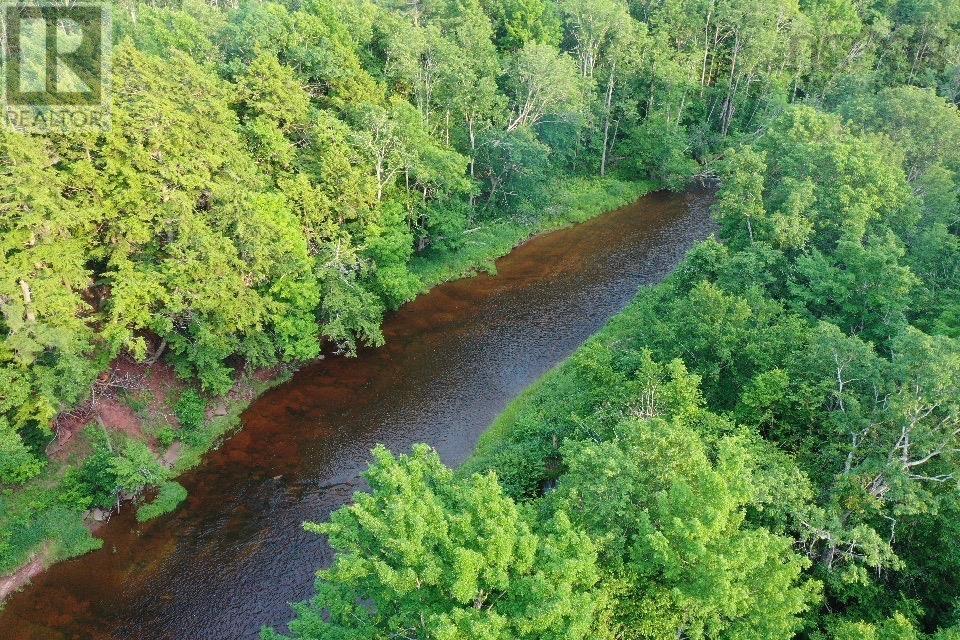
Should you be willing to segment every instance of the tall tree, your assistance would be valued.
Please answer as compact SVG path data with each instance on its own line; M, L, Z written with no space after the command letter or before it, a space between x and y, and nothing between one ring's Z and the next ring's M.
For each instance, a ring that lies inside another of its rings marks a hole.
M298 618L289 625L294 638L301 640L336 638L386 639L399 636L425 639L594 638L596 603L593 587L597 579L594 545L581 533L576 532L562 515L535 531L528 516L503 493L493 474L459 480L440 462L438 454L421 444L409 455L394 456L381 446L374 450L374 462L366 474L372 492L358 494L354 503L335 512L327 525L306 524L309 531L327 535L338 555L332 567L318 572L316 597L296 607ZM264 639L280 638L274 631L266 631Z

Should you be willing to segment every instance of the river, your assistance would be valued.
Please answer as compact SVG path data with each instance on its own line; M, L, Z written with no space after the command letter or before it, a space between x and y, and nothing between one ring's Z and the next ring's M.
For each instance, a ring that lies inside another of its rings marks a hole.
M653 193L634 204L577 226L534 238L497 262L497 276L482 275L441 285L393 314L385 324L386 345L353 358L331 357L306 366L286 383L264 394L243 414L244 429L208 455L201 466L180 479L191 495L176 513L140 526L128 508L100 532L106 541L102 550L56 565L10 599L0 615L0 637L4 640L254 640L262 625L282 626L293 616L288 604L311 596L314 571L332 559L324 540L301 530L302 521L323 521L358 489L372 447L380 441L398 453L421 441L433 445L448 465L458 465L470 454L479 436L511 399L570 353L628 303L640 285L658 282L670 273L691 246L710 232L709 193L692 192L681 195Z

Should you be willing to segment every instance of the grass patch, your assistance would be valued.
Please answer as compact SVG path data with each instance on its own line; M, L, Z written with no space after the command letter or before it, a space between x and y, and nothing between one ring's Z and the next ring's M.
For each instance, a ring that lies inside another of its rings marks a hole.
M483 221L480 226L468 233L463 245L452 251L432 253L415 258L410 269L422 280L424 292L444 282L470 276L480 272L495 273L494 261L507 254L514 248L535 235L580 223L602 214L632 203L655 188L654 184L649 182L627 181L609 177L605 178L571 178L558 181L549 192L553 194L552 201L545 206L537 218L530 220L496 219Z
M138 522L145 522L174 511L187 497L187 490L180 484L174 481L166 481L160 488L156 498L152 501L139 507L137 511L136 516Z
M148 415L151 402L152 402L152 395L147 391L131 391L123 390L120 395L121 400L140 417L142 418Z
M15 491L7 489L0 494L0 575L10 574L29 561L34 554L45 545L49 545L50 562L64 560L102 547L102 541L92 536L84 523L85 511L67 503L58 490L66 465L50 463L41 475Z

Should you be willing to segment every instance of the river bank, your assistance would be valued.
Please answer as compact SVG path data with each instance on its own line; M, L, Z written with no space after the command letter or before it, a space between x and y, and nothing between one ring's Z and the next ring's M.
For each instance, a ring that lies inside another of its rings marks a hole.
M81 435L84 425L99 423L109 430L147 443L175 478L198 465L205 455L241 426L241 413L264 392L290 378L295 366L242 374L228 395L209 401L204 425L189 442L164 442L163 429L178 426L174 404L190 385L176 379L169 367L159 363L145 366L126 361L114 363L101 379L102 395L97 402L58 417L58 436L51 446L51 462L44 474L22 487L0 495L0 603L53 564L97 549L103 544L94 534L105 514L73 509L59 500L59 485L67 472L81 463L91 448ZM422 280L424 293L445 282L493 269L494 261L535 235L580 223L639 199L654 186L648 183L605 179L571 179L554 191L554 201L545 206L539 217L522 222L495 219L468 231L469 237L458 252L418 258L413 267ZM153 518L176 508L178 501L150 510ZM115 380L125 381L128 388L108 392ZM138 495L133 502L142 503Z
M402 452L418 441L432 444L448 465L460 465L472 452L478 438L513 399L572 352L632 300L639 286L664 279L692 246L712 231L705 194L693 192L682 195L657 193L607 215L528 241L496 263L497 277L481 275L442 284L392 314L384 325L385 347L364 350L355 358L330 357L304 366L290 380L263 393L242 416L243 428L203 458L205 462L177 478L191 494L182 507L164 518L141 524L132 509L125 509L97 534L105 541L101 550L55 565L34 579L33 585L8 599L0 624L12 640L95 640L224 638L255 640L262 625L281 625L292 616L287 605L310 595L315 571L332 559L325 541L301 530L302 521L322 521L364 486L361 475L376 442Z
M358 358L329 358L306 366L288 382L264 393L243 416L244 428L205 458L205 463L179 478L192 494L185 506L166 518L141 525L128 508L103 529L104 549L57 566L38 577L31 588L11 598L0 622L16 638L189 638L210 637L255 638L260 624L280 624L290 616L286 603L308 596L315 568L329 561L326 545L301 531L299 522L323 519L362 486L359 476L376 441L398 451L423 440L435 445L448 464L459 464L471 453L477 438L515 396L575 349L632 299L638 285L658 281L670 272L691 245L709 232L708 214L697 198L654 194L623 210L528 242L498 263L498 277L481 276L444 284L395 313L386 323L387 346L362 352ZM261 586L272 584L268 598Z

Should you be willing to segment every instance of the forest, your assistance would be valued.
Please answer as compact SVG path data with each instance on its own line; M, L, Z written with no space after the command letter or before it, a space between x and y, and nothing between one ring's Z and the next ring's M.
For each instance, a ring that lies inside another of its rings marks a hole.
M331 0L114 2L111 128L38 134L3 128L0 138L0 571L13 569L49 538L62 558L95 547L81 514L153 486L172 505L184 497L160 462L156 445L90 429L86 454L64 466L46 457L56 418L85 399L116 359L169 363L189 388L176 400L174 425L157 442L202 438L205 402L228 392L242 373L380 345L382 318L432 285L476 267L535 231L558 225L557 208L599 213L655 187L681 191L695 180L715 185L716 236L696 247L666 283L643 289L625 313L506 410L462 469L449 470L426 444L399 456L377 448L367 478L371 490L309 530L328 536L337 560L317 574L316 597L298 606L289 633L298 640L361 638L500 639L527 638L960 639L960 376L960 4L954 0Z

